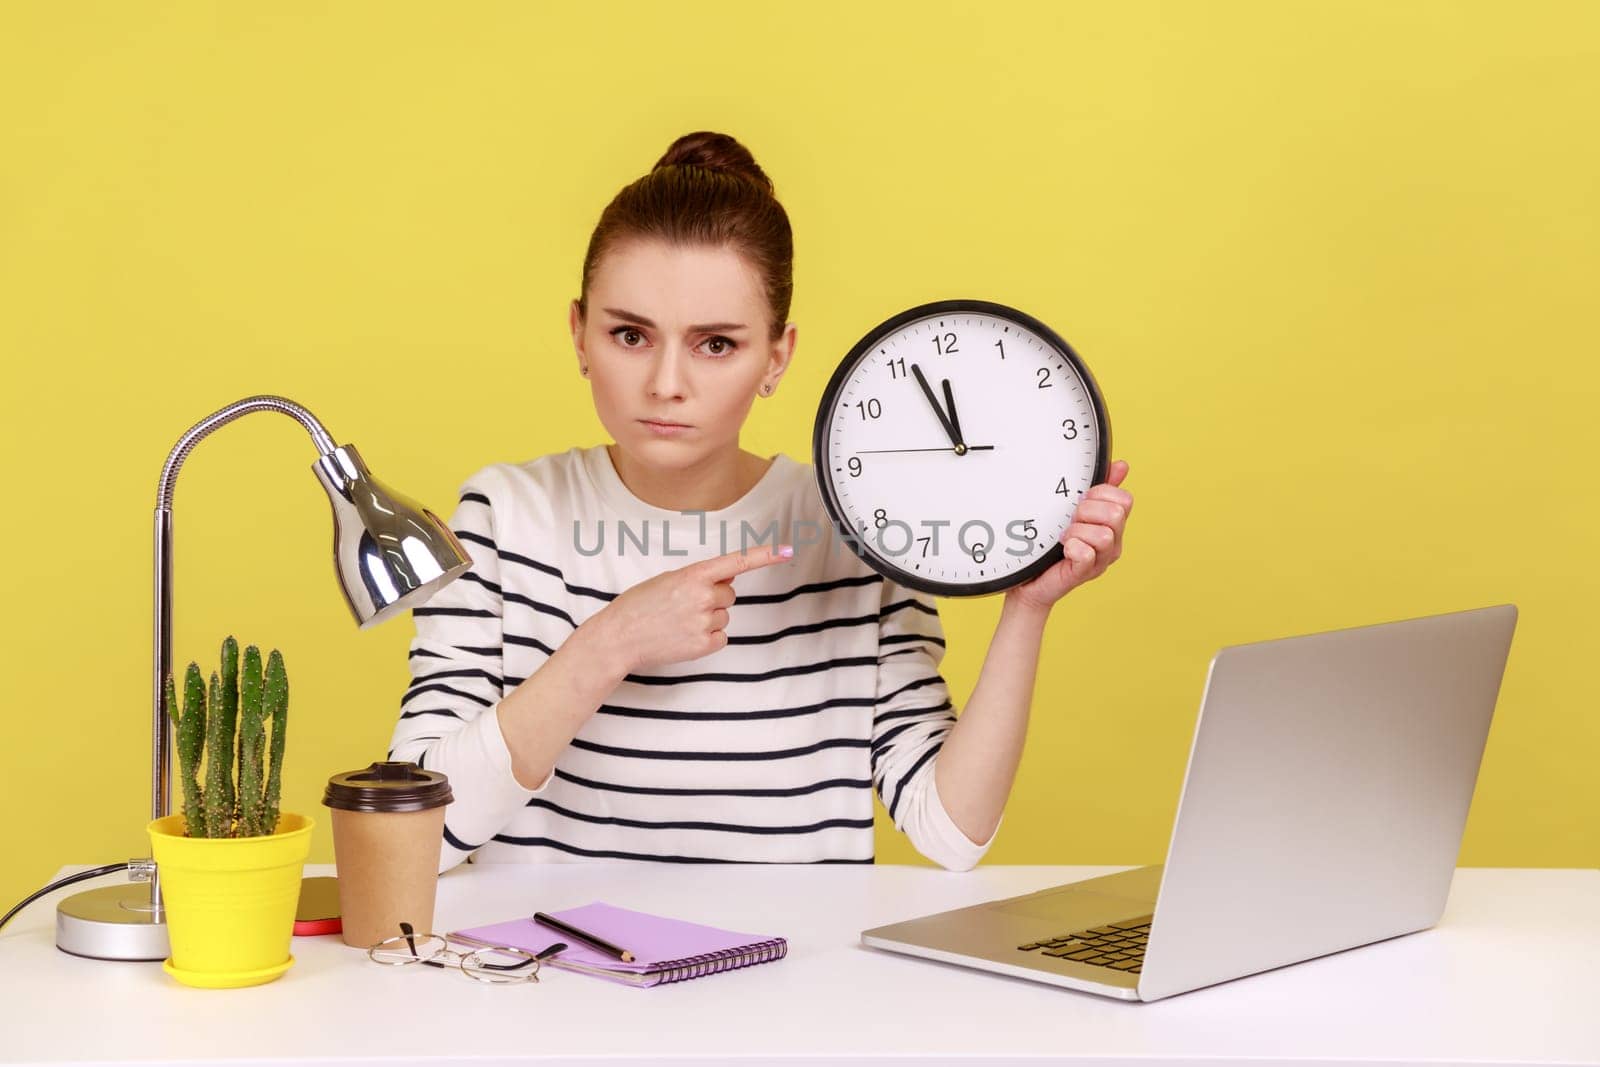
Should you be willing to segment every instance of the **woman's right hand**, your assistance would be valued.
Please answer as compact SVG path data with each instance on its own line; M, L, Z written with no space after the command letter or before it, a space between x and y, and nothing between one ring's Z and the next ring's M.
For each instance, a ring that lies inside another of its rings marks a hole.
M606 645L606 651L623 674L707 655L727 645L728 609L737 599L731 581L743 572L792 559L793 545L758 545L661 573L626 590L584 624L586 628L599 621L595 636Z

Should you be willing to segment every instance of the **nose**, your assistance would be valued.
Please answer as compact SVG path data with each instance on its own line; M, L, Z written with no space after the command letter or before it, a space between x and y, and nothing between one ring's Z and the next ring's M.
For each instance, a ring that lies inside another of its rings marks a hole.
M688 356L677 343L667 343L661 350L661 354L655 359L647 383L652 399L683 399L686 380L684 361Z

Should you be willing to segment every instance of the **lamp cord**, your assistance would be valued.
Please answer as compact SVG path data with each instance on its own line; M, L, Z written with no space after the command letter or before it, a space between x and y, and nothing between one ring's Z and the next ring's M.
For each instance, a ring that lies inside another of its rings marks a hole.
M127 870L133 865L129 862L121 862L87 870L63 877L52 882L27 897L8 911L0 921L0 928L4 927L13 917L31 903L57 889L80 882L116 872Z

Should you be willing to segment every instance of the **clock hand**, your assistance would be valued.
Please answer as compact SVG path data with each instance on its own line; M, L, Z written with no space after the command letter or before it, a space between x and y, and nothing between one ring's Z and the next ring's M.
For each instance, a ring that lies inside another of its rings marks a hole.
M956 436L956 442L958 448L964 445L962 432L949 379L942 379L942 386L950 422Z
M933 408L942 426L948 435L954 448L960 448L961 444L958 433L940 405L921 370L919 365L912 363L911 370L928 401Z
M916 452L941 452L956 451L956 447L942 446L935 448L879 449L864 450L858 449L851 454L911 453ZM963 445L964 451L995 450L996 446L992 445Z

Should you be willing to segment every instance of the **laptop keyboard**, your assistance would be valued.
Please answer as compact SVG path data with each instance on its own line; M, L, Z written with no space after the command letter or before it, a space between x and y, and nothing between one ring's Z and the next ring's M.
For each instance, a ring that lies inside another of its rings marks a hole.
M1045 955L1137 974L1141 971L1152 915L1116 922L1018 946L1021 951L1037 951Z

